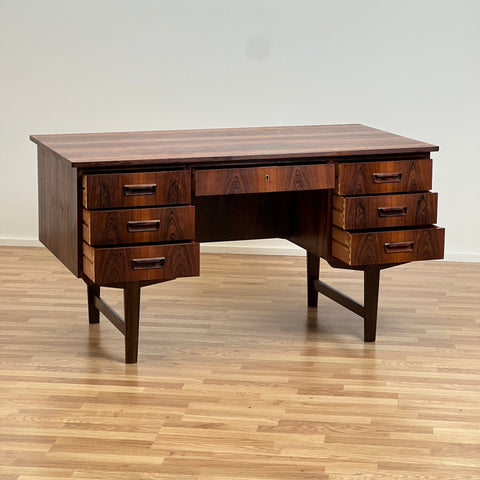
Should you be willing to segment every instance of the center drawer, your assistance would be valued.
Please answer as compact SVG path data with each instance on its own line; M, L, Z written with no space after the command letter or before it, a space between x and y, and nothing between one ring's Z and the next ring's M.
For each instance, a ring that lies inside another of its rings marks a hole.
M223 195L291 191L325 189L334 187L334 164L321 164L295 165L243 168L224 168L195 170L195 192L196 196L213 195Z

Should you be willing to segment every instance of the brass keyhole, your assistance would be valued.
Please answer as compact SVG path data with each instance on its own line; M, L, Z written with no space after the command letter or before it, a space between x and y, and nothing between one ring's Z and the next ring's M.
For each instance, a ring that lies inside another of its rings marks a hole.
M267 175L269 174L265 175L265 181L267 181L268 183L269 179L269 175Z

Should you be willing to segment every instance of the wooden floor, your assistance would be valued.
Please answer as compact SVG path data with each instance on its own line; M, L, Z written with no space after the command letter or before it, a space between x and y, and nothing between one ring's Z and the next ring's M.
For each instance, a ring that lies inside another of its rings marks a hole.
M0 248L0 480L65 479L131 480L155 479L202 480L236 479L475 480L480 479L480 264L433 262L409 264L382 272L377 343L363 344L361 319L325 298L320 298L318 310L306 308L305 258L220 255L202 255L200 278L181 279L143 289L138 365L123 364L123 337L103 317L100 324L88 326L85 287L43 248ZM358 299L362 298L360 273L335 271L325 266L324 279ZM108 290L104 298L121 310L119 291Z

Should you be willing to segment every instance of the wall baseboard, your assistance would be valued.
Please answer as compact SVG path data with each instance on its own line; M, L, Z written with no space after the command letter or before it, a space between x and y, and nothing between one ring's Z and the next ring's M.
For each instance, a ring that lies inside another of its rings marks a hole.
M305 250L285 240L279 239L267 239L263 240L237 241L205 243L201 244L200 251L203 253L238 254L269 255L300 256L305 256ZM467 262L480 263L480 253L474 252L445 252L445 261L458 262ZM36 239L20 238L0 238L0 246L15 246L42 247L40 241Z
M267 255L306 256L305 250L287 241L281 241L286 243L284 244L279 242L274 244L261 244L262 241L251 241L252 243L245 241L237 242L218 242L201 244L200 251L204 253L244 254ZM476 262L480 263L480 253L471 252L467 253L461 252L445 252L445 261L458 262Z
M38 239L18 238L0 238L0 246L24 246L37 247L41 247L43 246L39 240Z
M306 256L305 250L292 243L285 240L277 239L271 239L267 240L234 241L230 242L222 242L202 243L199 250L203 253L247 254L266 255Z
M445 252L445 256L444 260L446 261L457 262L469 262L476 263L476 262L480 263L480 253L471 252L467 253L459 252Z

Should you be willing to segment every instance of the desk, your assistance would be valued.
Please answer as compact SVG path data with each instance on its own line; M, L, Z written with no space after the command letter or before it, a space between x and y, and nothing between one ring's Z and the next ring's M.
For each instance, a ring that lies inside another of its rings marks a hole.
M56 135L34 135L29 138L38 145L39 237L41 242L78 277L86 282L90 324L98 323L100 311L125 335L125 363L137 362L141 287L181 277L199 276L199 244L203 242L268 238L285 238L307 250L307 304L316 308L319 292L364 318L364 341L375 341L380 270L406 262L443 258L444 230L435 226L437 215L437 194L432 192L432 162L430 152L439 150L436 146L357 124L341 125ZM363 270L364 274L364 304L359 303L321 281L319 275L320 257L336 268ZM122 319L100 296L100 287L123 288L125 312Z

